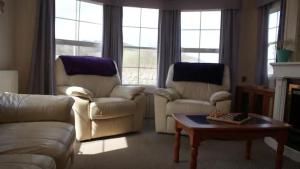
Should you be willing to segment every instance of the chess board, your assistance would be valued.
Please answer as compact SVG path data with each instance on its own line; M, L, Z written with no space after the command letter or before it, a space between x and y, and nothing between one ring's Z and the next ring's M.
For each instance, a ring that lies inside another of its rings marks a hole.
M236 117L236 114L228 113L215 117L214 116L210 116L210 115L206 117L207 119L212 120L223 122L235 124L239 124L239 125L244 123L251 119L251 117L249 117L243 120L239 121L234 121L233 119L235 115Z

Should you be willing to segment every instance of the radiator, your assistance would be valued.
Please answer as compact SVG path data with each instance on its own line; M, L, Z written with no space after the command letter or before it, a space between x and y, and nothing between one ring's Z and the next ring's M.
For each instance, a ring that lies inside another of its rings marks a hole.
M144 92L146 96L146 110L145 117L146 119L150 119L154 118L154 96L153 94L154 92L157 88L153 86L145 86L145 90Z

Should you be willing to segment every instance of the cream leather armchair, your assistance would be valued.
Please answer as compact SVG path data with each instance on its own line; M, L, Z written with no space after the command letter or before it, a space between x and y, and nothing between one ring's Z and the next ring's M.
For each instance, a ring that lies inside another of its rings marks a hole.
M118 73L114 76L78 75L74 75L70 76L66 74L61 58L56 60L56 73L57 95L68 95L73 97L75 101L73 108L75 115L75 121L76 137L79 141L106 136L110 136L120 134L139 131L142 129L144 116L146 109L146 102L142 87L136 86L122 86Z
M173 113L183 113L192 114L207 113L218 110L222 112L229 112L231 105L231 99L230 101L231 94L229 93L230 85L229 70L226 65L224 69L223 84L221 85L217 85L205 83L195 82L179 82L173 81L174 65L171 65L169 69L168 76L166 82L167 89L159 89L155 92L154 96L155 112L155 124L156 132L167 133L175 133L175 122L172 116Z

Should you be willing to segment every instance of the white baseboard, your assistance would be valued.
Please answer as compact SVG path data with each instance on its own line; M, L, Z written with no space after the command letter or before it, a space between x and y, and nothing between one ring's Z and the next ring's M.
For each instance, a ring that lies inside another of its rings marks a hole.
M297 162L300 162L300 152L291 148L287 146L284 146L284 155L289 158ZM277 149L277 141L275 139L268 137L267 136L264 140L267 145L268 145L275 150Z

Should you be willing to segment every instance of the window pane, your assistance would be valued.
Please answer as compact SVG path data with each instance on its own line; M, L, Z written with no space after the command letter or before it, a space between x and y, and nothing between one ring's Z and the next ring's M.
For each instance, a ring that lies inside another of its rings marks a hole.
M219 48L220 36L220 31L218 30L203 30L201 31L200 44L200 48L210 48L217 49Z
M185 30L184 29L181 33L181 46L184 48L199 48L199 31Z
M182 54L181 58L182 62L192 62L196 63L199 62L199 53L193 53L186 52L182 53Z
M140 20L141 10L140 8L130 7L123 7L123 26L132 26L139 27L140 25Z
M103 19L103 10L102 5L97 4L93 3L89 3L80 1L80 19L81 21L85 21L90 22L97 23L101 24Z
M277 33L278 29L276 28L271 28L273 29L269 29L268 34L268 43L275 42L277 41L277 35L278 31Z
M101 42L102 40L102 26L97 24L86 23L84 22L80 22L79 33L79 39L80 41L97 42Z
M200 29L200 12L181 12L181 29Z
M273 28L277 26L278 26L279 23L277 23L278 19L277 17L279 16L277 16L278 12L273 12L275 13L269 14L269 28Z
M200 53L200 63L219 63L219 54L217 53Z
M76 19L76 0L56 0L56 17L58 17L70 19Z
M219 11L208 11L206 12L201 12L201 29L220 29L221 17L221 12Z
M158 22L159 10L155 9L142 9L142 16L141 23L141 27L156 28L158 28Z
M139 46L139 39L140 29L138 28L132 28L126 27L124 28L123 29L123 40L124 46Z
M268 59L271 60L269 59L275 60L276 56L276 46L274 43L273 45L269 45L268 50Z
M100 46L98 47L79 47L79 51L78 55L83 55L92 56L96 56L101 57L101 48Z
M122 73L122 78L123 82L121 83L126 84L138 84L138 68L123 68Z
M128 48L124 48L123 53L124 53L123 60L123 67L138 67L139 63L138 64L139 58L139 50L137 49Z
M156 69L140 69L139 72L139 82L140 84L151 85L156 85L157 78L155 77L157 76Z
M74 40L76 40L76 22L71 20L61 19L56 18L56 25L55 23L56 28L55 32L56 36L56 39Z
M147 49L141 49L140 52L140 67L149 68L157 68L157 50Z
M75 55L76 53L76 48L77 48L76 46L66 45L61 45L57 44L56 47L56 54L57 56L64 55Z
M151 47L156 48L157 46L158 33L157 29L153 29L141 28L141 42L140 46L143 47Z

